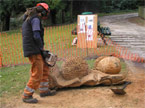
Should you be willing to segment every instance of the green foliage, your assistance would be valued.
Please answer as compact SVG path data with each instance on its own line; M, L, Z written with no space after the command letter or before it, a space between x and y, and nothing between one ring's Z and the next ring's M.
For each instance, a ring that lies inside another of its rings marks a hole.
M49 20L47 24L45 24L46 26L55 24L68 23L75 21L78 14L80 14L85 11L89 11L95 13L99 12L108 13L116 11L125 10L133 10L138 8L138 4L140 5L144 5L144 0L1 0L0 4L2 4L0 7L0 9L1 25L8 26L8 24L4 23L5 21L8 16L6 15L10 15L10 17L18 17L16 16L20 13L24 13L26 9L31 7L36 6L37 3L44 2L48 4L51 10L51 12ZM7 21L9 21L8 18ZM15 23L16 25L18 24L16 23ZM13 25L15 24L10 24Z
M102 7L101 8L101 12L105 12L108 13L121 10L131 10L139 8L138 7L137 3L139 2L136 0L101 0L100 3Z
M144 6L145 8L145 0L137 0L138 2L139 7L140 6Z
M62 0L45 0L45 2L49 5L52 10L54 9L58 9L62 6L59 5L61 1Z
M118 0L116 1L114 0L113 4L114 8L116 8L120 10L126 10L137 9L137 0Z

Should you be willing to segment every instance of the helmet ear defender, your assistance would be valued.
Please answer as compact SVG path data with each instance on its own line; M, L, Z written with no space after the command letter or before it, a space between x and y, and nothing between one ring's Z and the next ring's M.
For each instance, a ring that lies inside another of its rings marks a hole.
M50 8L49 7L47 12L45 9L41 12L42 17L47 17L49 12L50 12Z
M47 15L46 9L45 11L44 9L41 13L42 17L46 17Z

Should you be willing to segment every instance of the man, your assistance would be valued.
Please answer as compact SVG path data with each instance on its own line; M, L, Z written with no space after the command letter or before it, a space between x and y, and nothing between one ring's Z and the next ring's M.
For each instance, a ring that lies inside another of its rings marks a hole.
M56 91L54 90L51 91L48 87L48 80L49 68L44 61L42 56L41 53L43 49L44 45L43 34L44 36L44 30L41 23L41 19L46 19L49 13L50 13L49 6L45 3L40 3L35 6L35 7L27 9L27 10L24 16L24 21L22 27L23 45L23 47L24 57L28 57L29 60L32 66L31 67L31 75L29 80L24 90L24 93L22 98L23 102L30 103L36 103L39 101L35 98L33 98L33 94L35 90L39 88L40 92L40 97L51 96L56 94Z

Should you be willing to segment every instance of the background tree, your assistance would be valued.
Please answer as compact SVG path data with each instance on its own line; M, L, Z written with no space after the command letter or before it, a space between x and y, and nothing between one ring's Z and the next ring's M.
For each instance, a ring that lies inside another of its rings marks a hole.
M145 6L145 0L138 0L138 5L141 6Z
M11 16L14 10L16 13L17 14L25 8L21 5L21 1L19 0L1 0L0 5L1 5L0 8L0 16L2 27L2 31L4 31L9 30L10 20L10 19Z
M29 8L34 6L38 3L43 2L47 3L50 7L51 11L50 16L48 23L44 23L47 25L45 26L51 25L68 23L72 23L72 22L76 21L78 13L79 14L80 14L85 11L90 11L94 13L105 12L107 13L116 11L118 12L122 10L131 10L139 8L137 4L144 5L144 2L145 0L0 0L0 20L2 31L6 31L10 29L10 19L12 22L12 19L16 19L17 16L21 13L21 14L25 12L26 8ZM14 21L18 22L17 20ZM18 26L17 24L14 25ZM19 25L21 24L20 22Z
M46 2L49 6L51 10L50 16L51 18L52 24L56 24L56 15L58 10L61 9L61 0L45 0L45 4Z
M6 31L9 30L10 24L10 19L12 15L16 15L23 11L25 11L25 7L26 7L31 4L28 2L25 1L31 1L29 0L1 0L0 3L1 7L0 5L0 19L2 27L2 31ZM31 2L32 5L33 2Z
M56 23L55 19L56 21L56 13L60 6L59 4L61 0L36 0L38 1L34 0L1 0L0 3L0 19L2 31L8 31L10 27L10 19L13 14L14 16L19 14L20 13L25 12L26 8L29 8L35 6L37 3L44 2L48 3L50 7L52 12L51 13L52 24L53 23L55 24Z

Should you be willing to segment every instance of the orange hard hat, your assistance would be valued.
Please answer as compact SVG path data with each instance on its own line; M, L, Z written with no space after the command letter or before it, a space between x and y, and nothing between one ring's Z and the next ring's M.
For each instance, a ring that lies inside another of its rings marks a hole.
M49 8L48 4L44 3L39 3L35 6L42 6L46 11L50 12L50 8Z

